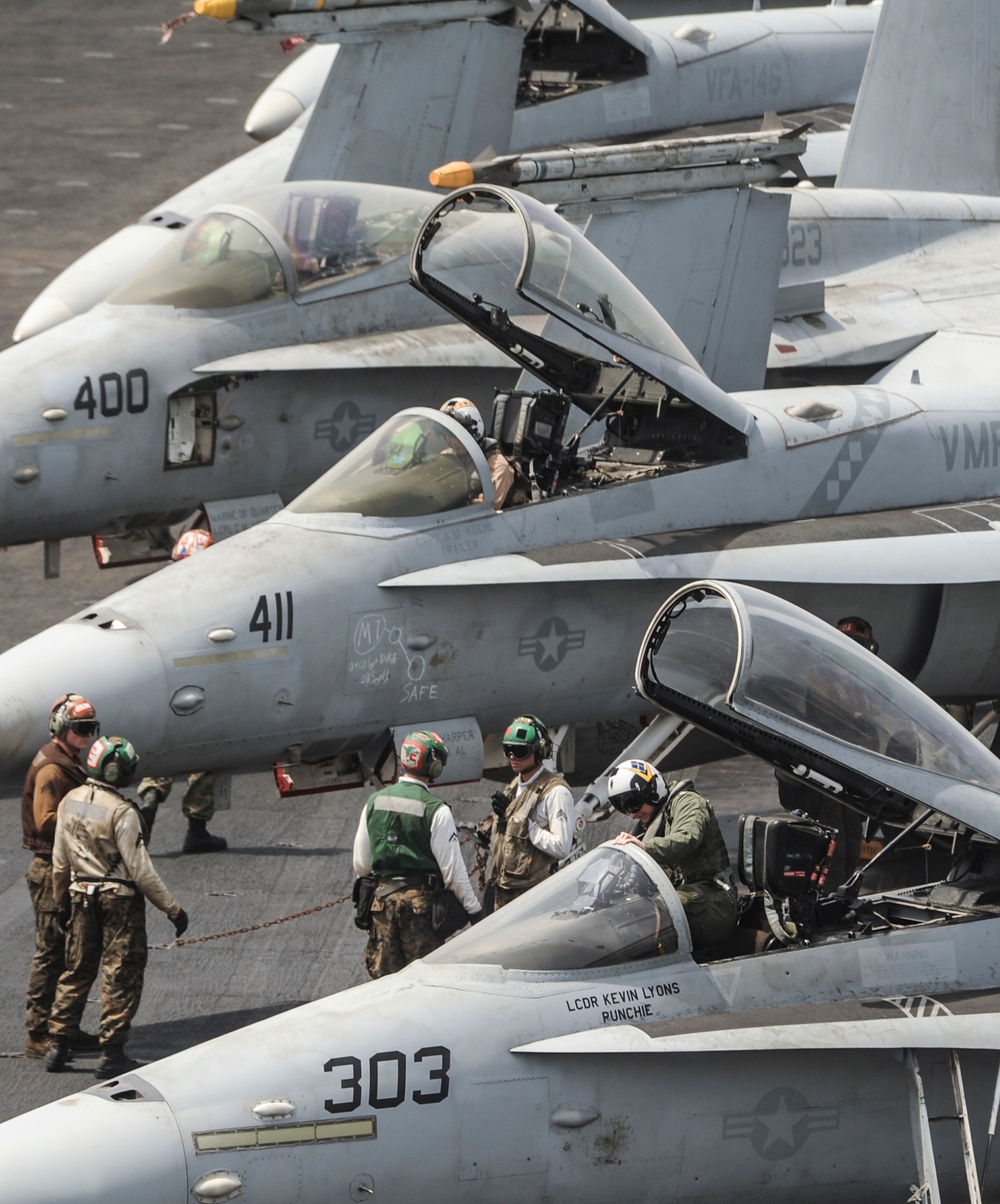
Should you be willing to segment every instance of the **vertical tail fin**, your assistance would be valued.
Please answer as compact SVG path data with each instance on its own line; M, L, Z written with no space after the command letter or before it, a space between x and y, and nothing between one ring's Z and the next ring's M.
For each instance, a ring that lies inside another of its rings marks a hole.
M872 43L838 179L838 187L929 190L1000 196L1000 9L993 0L885 0Z
M721 188L699 193L676 194L635 201L631 212L624 212L621 205L593 214L586 227L586 237L630 279L667 320L716 385L729 391L763 388L783 249L787 233L788 193L751 188Z
M523 42L523 30L479 20L453 22L434 28L389 29L373 34L370 40L343 43L329 74L291 166L287 179L342 179L427 188L429 169L452 158L468 159L489 145L502 152L509 147L514 104Z

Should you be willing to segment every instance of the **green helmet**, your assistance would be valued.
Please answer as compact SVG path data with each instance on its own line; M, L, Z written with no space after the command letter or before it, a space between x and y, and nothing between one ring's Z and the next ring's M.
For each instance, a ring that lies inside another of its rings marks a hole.
M400 748L400 762L405 772L434 781L441 776L448 759L448 750L441 738L436 732L424 730L410 733L403 741Z
M552 754L552 744L547 728L541 720L534 715L522 715L514 719L505 731L502 744L505 756L513 755L520 758L532 753L537 764Z
M132 744L125 738L118 736L109 736L97 739L89 750L86 761L86 770L89 776L115 787L124 787L130 784L136 773L139 759Z

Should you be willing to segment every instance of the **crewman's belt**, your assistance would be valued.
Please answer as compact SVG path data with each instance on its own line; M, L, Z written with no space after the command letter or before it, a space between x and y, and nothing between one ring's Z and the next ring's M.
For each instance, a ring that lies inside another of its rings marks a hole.
M443 884L440 875L432 873L411 873L400 875L378 875L376 880L379 887L390 886L395 890L404 889L439 889Z
M109 884L125 886L134 890L138 889L134 881L115 877L100 877L74 876L72 880L74 884L97 885Z

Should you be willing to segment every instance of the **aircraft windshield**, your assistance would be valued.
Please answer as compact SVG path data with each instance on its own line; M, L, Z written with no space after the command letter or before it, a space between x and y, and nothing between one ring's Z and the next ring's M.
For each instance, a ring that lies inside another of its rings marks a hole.
M285 275L279 258L269 241L249 222L233 214L219 212L206 215L181 232L133 276L107 297L108 303L162 305L186 309L216 309L236 307L266 300L286 292Z
M508 970L567 971L614 965L678 952L678 938L672 916L656 882L626 849L602 845L430 954L425 960L438 963L498 965Z
M606 351L637 345L668 356L700 372L696 361L652 305L579 231L542 204L526 196L511 197L488 189L471 189L454 200L442 204L415 254L413 269L423 286L447 306L449 294L465 303L453 310L468 321L468 303L475 304L484 323L490 313L488 337L507 343L517 342L518 333L538 330L538 314L525 321L526 299L563 320L546 324L544 338L578 355L580 351L600 361L607 358Z
M435 202L434 196L413 190L370 184L328 182L308 182L266 190L241 202L256 210L281 234L292 255L299 290L314 288L331 280L353 276L410 253L416 233Z
M367 438L290 504L289 510L299 513L354 513L372 517L404 517L436 514L474 504L482 499L483 487L479 471L462 438L455 434L455 424L444 422L432 411L408 411L395 416Z
M1000 792L1000 761L938 705L863 646L798 607L750 586L726 586L726 593L696 587L674 606L669 629L653 662L658 681L714 709L723 709L732 686L731 705L739 713L759 720L773 730L792 729L816 733L865 752L960 782ZM922 792L927 799L934 795L930 785Z
M412 190L376 185L318 181L280 185L240 199L246 217L223 211L208 214L177 235L161 252L108 298L111 303L172 305L177 308L213 309L249 304L286 292L285 274L278 253L262 230L269 230L271 239L283 239L291 256L297 291L307 291L334 280L352 277L409 254L417 231L435 202L435 197ZM261 218L261 230L256 229L251 217Z

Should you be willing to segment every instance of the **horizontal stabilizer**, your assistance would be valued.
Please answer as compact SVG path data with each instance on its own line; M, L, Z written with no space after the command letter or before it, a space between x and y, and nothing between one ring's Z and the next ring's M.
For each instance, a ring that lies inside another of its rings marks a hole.
M549 1054L586 1054L603 1053L624 1054L744 1052L749 1051L809 1050L1000 1049L1000 1031L995 1014L949 1015L909 1017L901 1013L899 1017L854 1021L723 1029L652 1037L634 1026L615 1026L549 1038L513 1048L512 1053Z
M926 385L984 382L995 382L1000 374L1000 335L953 330L940 330L874 376L869 383L879 383L888 387L920 383Z
M513 362L497 348L468 328L455 323L427 328L389 332L316 343L296 344L260 349L200 365L195 371L208 374L256 372L338 370L382 368L411 368L460 366L510 368Z

